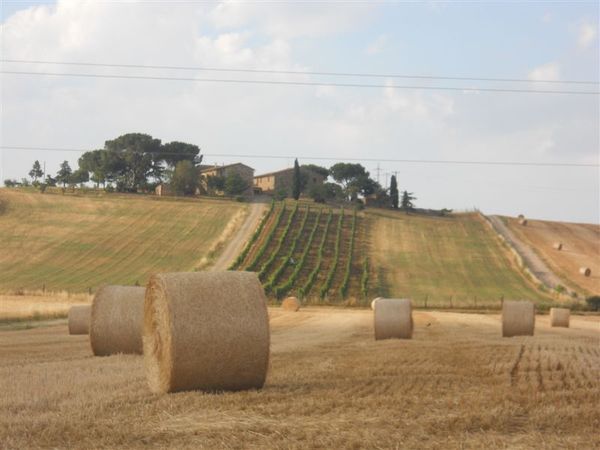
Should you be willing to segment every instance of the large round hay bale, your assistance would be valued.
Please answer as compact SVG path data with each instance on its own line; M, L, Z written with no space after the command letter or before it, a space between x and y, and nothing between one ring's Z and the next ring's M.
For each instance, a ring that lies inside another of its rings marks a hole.
M209 391L238 390L262 387L266 378L269 360L270 333L265 293L255 273L238 271L206 272L160 274L152 276L147 286L144 313L144 356L148 381L151 391L159 393L199 389Z
M526 218L525 217L523 214L519 214L518 217L519 220L522 219Z
M380 299L382 298L380 297L376 297L378 298L373 299L370 305L371 309L374 310L375 308L375 303Z
M587 267L582 267L579 269L579 273L584 276L587 277L591 276L591 269Z
M527 219L523 218L519 219L519 224L523 226L526 226L528 222Z
M93 353L97 356L106 356L119 353L141 354L143 350L142 336L145 288L129 286L104 286L98 290L93 300L92 306L90 328L90 341Z
M512 301L504 300L502 307L502 337L523 336L533 336L535 325L535 307L533 303L529 301Z
M390 299L378 298L374 305L374 320L375 340L390 339L390 338L411 339L413 330L412 307L410 299Z
M285 299L284 299L281 305L282 309L295 312L299 310L301 305L300 304L299 300L295 297L289 297Z
M89 334L90 323L91 305L80 305L78 306L73 306L69 309L68 316L68 327L70 335L85 335Z
M570 317L570 310L567 308L550 308L550 323L551 327L569 327Z
M560 242L556 242L553 244L553 248L559 251L562 250L563 246L564 245Z

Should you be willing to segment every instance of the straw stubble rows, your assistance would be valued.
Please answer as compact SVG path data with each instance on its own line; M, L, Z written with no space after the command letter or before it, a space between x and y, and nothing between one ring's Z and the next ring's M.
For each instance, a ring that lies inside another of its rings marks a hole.
M65 326L2 333L0 371L2 395L0 440L6 448L40 447L44 446L77 448L154 447L187 448L360 448L364 447L471 448L510 446L515 448L564 447L592 448L600 444L596 431L600 418L597 405L600 400L598 319L573 316L570 329L549 328L548 317L537 318L535 337L500 338L500 316L416 311L413 340L373 340L372 312L306 308L296 314L270 309L272 337L270 370L264 390L217 394L189 392L161 396L149 393L141 356L127 355L93 358L85 336L67 336Z

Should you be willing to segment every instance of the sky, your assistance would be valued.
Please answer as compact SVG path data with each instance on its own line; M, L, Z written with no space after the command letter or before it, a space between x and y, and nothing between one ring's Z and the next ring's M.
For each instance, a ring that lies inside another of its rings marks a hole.
M600 99L599 95L491 92L480 89L600 91L599 2L516 1L512 2L274 1L151 1L65 0L40 2L0 0L2 60L14 60L292 71L300 74L286 74L79 66L1 62L1 71L63 73L373 85L377 87L309 86L2 74L1 79L0 117L1 179L26 177L34 160L45 162L48 173L55 173L63 159L76 166L79 152L13 149L7 147L39 147L89 150L103 147L105 141L129 132L147 133L166 142L177 140L197 144L205 155L204 162L220 164L241 161L255 168L256 174L291 166L295 156L302 163L329 164L361 158L370 159L362 163L384 186L396 172L400 189L415 193L417 207L462 210L480 209L485 213L600 224ZM403 162L389 160L435 160L582 164L586 166L464 165ZM390 75L518 79L522 82L396 78ZM327 72L382 75L377 77L310 75L304 72ZM399 88L393 86L452 87L459 90ZM549 83L540 81L590 81L597 84ZM226 154L256 155L245 158L218 156Z

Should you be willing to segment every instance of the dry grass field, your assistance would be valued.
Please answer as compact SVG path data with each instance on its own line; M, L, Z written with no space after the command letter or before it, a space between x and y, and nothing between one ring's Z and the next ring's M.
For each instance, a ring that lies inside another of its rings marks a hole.
M66 292L46 295L39 292L26 292L22 295L12 295L0 294L0 323L18 320L50 318L51 317L66 317L71 306L91 303L92 297L86 294L70 294Z
M590 295L600 295L600 226L592 224L581 224L532 220L528 220L527 226L519 225L517 219L504 217L503 219L514 233L525 243L533 248L538 254L559 277L564 280L564 284ZM593 274L589 277L582 276L579 272L580 267L589 267ZM561 252L552 247L555 242L564 243Z
M162 448L185 449L246 448L353 448L435 448L439 449L490 448L598 448L600 444L600 322L598 317L573 316L571 329L548 328L548 316L538 316L535 337L501 338L499 316L435 312L416 312L414 340L373 341L372 311L314 307L289 314L276 307L270 309L272 335L270 372L264 390L232 393L187 392L160 396L150 394L145 381L142 356L92 357L87 336L68 336L66 324L19 331L0 331L0 447L7 449L40 448Z
M246 213L248 205L228 201L159 199L155 197L130 195L81 196L49 194L9 189L0 189L0 201L3 206L0 211L0 293L18 289L41 290L45 284L46 290L80 292L96 288L104 283L119 284L144 284L152 272L191 270L204 263L224 235L233 231L231 224Z
M437 217L414 215L382 210L367 210L366 215L371 219L370 245L373 264L380 272L381 296L412 298L416 304L422 306L427 298L428 306L459 307L483 307L488 306L499 309L501 299L527 299L539 301L549 301L548 297L524 277L494 235L476 214L457 214L447 217Z

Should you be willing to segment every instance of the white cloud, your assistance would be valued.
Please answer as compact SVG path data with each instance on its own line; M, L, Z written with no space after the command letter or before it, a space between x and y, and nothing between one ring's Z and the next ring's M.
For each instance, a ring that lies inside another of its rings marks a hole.
M597 35L597 28L589 22L584 22L579 26L578 39L578 44L580 48L586 48L590 46L594 42Z
M388 42L388 36L386 35L379 35L366 49L366 53L370 55L373 55L381 53L384 49Z
M560 68L557 62L552 62L537 67L533 69L529 72L528 77L531 81L540 81L544 80L555 81L560 81Z

